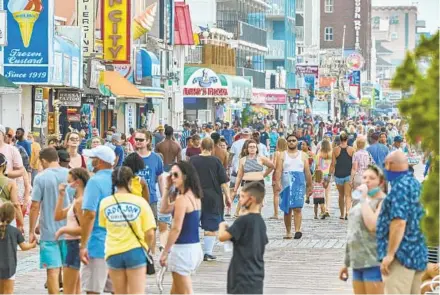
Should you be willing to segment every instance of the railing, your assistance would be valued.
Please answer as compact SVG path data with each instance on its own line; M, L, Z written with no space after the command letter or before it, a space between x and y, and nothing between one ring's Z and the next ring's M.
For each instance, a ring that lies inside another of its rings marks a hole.
M203 55L202 46L196 46L195 48L191 48L188 50L188 54L185 58L185 63L188 64L199 64L203 63Z
M247 68L242 67L238 67L236 70L237 76L251 76L253 79L253 87L260 88L265 88L265 72L262 72Z
M246 41L247 42L252 43L265 47L267 47L267 31L259 28L240 21L238 23L238 40Z
M296 41L299 42L304 42L304 27L300 26L296 26L295 29L296 37Z
M272 0L271 2L272 8L269 9L267 13L267 14L272 15L284 15L285 13L285 0ZM295 9L295 13L304 13L304 0L296 0Z
M267 59L284 59L285 51L285 41L283 40L268 40L267 44L268 50L268 52L266 56L264 57Z
M304 0L296 0L296 5L295 3L296 9L296 13L304 13Z

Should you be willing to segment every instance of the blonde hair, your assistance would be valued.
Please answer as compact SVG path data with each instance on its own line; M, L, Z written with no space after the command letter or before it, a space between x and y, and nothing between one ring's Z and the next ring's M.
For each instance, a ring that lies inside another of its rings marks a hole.
M322 170L317 169L316 171L315 169L315 172L313 176L313 180L318 183L321 183L323 179L323 174Z
M321 143L320 152L319 150L320 156L321 158L326 159L331 159L332 157L332 146L329 140L325 140L325 138Z
M366 138L363 136L359 136L356 140L355 142L356 146L356 150L360 150L365 148L366 146Z
M276 145L276 151L281 152L282 152L286 151L288 147L287 142L288 141L284 138L279 138Z
M15 209L14 205L10 202L4 202L0 207L0 239L3 239L5 236L7 224L8 226L15 218Z

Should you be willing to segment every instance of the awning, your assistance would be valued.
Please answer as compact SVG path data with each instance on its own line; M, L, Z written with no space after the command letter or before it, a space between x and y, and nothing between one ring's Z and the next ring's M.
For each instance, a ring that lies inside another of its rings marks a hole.
M162 88L152 87L144 86L140 86L140 85L136 87L142 92L145 97L152 98L164 98L165 96L165 90Z
M142 65L141 69L142 73L142 78L156 76L160 76L160 62L157 56L153 53L144 49L140 49L140 54Z
M18 86L7 79L7 78L0 74L0 88L7 88L18 89Z
M191 18L189 10L189 6L183 2L175 2L175 19L174 23L175 23L174 27L175 35L174 33L175 38L174 43L176 45L194 45L194 40L193 35Z
M102 94L108 96L112 94L118 98L125 98L144 99L145 95L141 91L136 88L136 86L131 83L117 72L113 71L106 71L101 73L99 85L99 89Z
M219 76L222 86L226 86L228 87L229 97L232 98L238 98L242 100L250 100L252 97L252 83L248 80L245 78L240 76L226 75L221 74L217 76Z

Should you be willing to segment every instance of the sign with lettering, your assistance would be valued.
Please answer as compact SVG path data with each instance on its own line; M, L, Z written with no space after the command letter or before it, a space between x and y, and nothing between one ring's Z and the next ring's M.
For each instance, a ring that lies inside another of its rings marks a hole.
M355 50L359 52L361 51L360 40L361 20L361 13L360 15L361 9L361 0L354 0L355 6L354 15L354 19L355 39Z
M317 66L311 66L301 65L297 65L296 68L296 73L303 76L308 75L312 75L316 77L318 80L319 72L319 67Z
M77 0L77 15L78 25L82 27L83 31L82 45L83 55L86 57L90 56L90 54L94 52L94 46L95 38L94 34L95 30L95 1L99 0Z
M113 62L114 63L130 63L131 39L131 33L130 29L131 25L131 14L130 0L102 0L102 11L101 20L104 60Z
M216 73L210 69L206 68L202 68L193 72L189 75L185 76L185 86L183 89L183 95L187 97L225 97L229 96L228 89L226 85L222 85L220 80Z
M21 84L45 84L49 82L49 66L52 62L48 59L53 51L54 9L54 0L36 1L22 1L4 0L4 8L7 12L7 24L8 46L4 47L3 61L4 67L4 76L14 83Z
M75 107L80 107L81 105L81 93L76 91L66 91L60 90L58 91L57 92L58 100L59 100L62 106Z
M127 133L131 128L137 129L136 128L136 104L134 103L126 103L125 106L125 129Z

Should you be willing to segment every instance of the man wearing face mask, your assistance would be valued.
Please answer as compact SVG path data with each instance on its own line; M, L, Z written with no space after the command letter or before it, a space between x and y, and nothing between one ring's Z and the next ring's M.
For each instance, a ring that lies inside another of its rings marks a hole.
M104 198L112 194L112 181L111 176L116 157L114 151L110 148L106 146L99 146L91 150L85 149L82 153L92 160L93 169L95 173L88 181L84 191L83 202L82 206L83 212L83 217L81 221L81 226L82 230L80 248L80 258L82 262L81 269L81 278L82 290L88 294L91 293L99 294L103 292L106 285L108 270L104 257L106 233L105 229L99 226L99 215L96 213L99 212L100 201Z
M395 151L387 156L384 167L385 167L384 173L386 178L391 184L391 189L384 201L377 222L376 238L377 240L377 251L378 259L381 263L381 270L385 286L385 294L419 294L422 275L427 266L427 249L424 237L420 228L420 224L424 211L420 201L421 185L409 172L408 160L405 154L400 151Z

